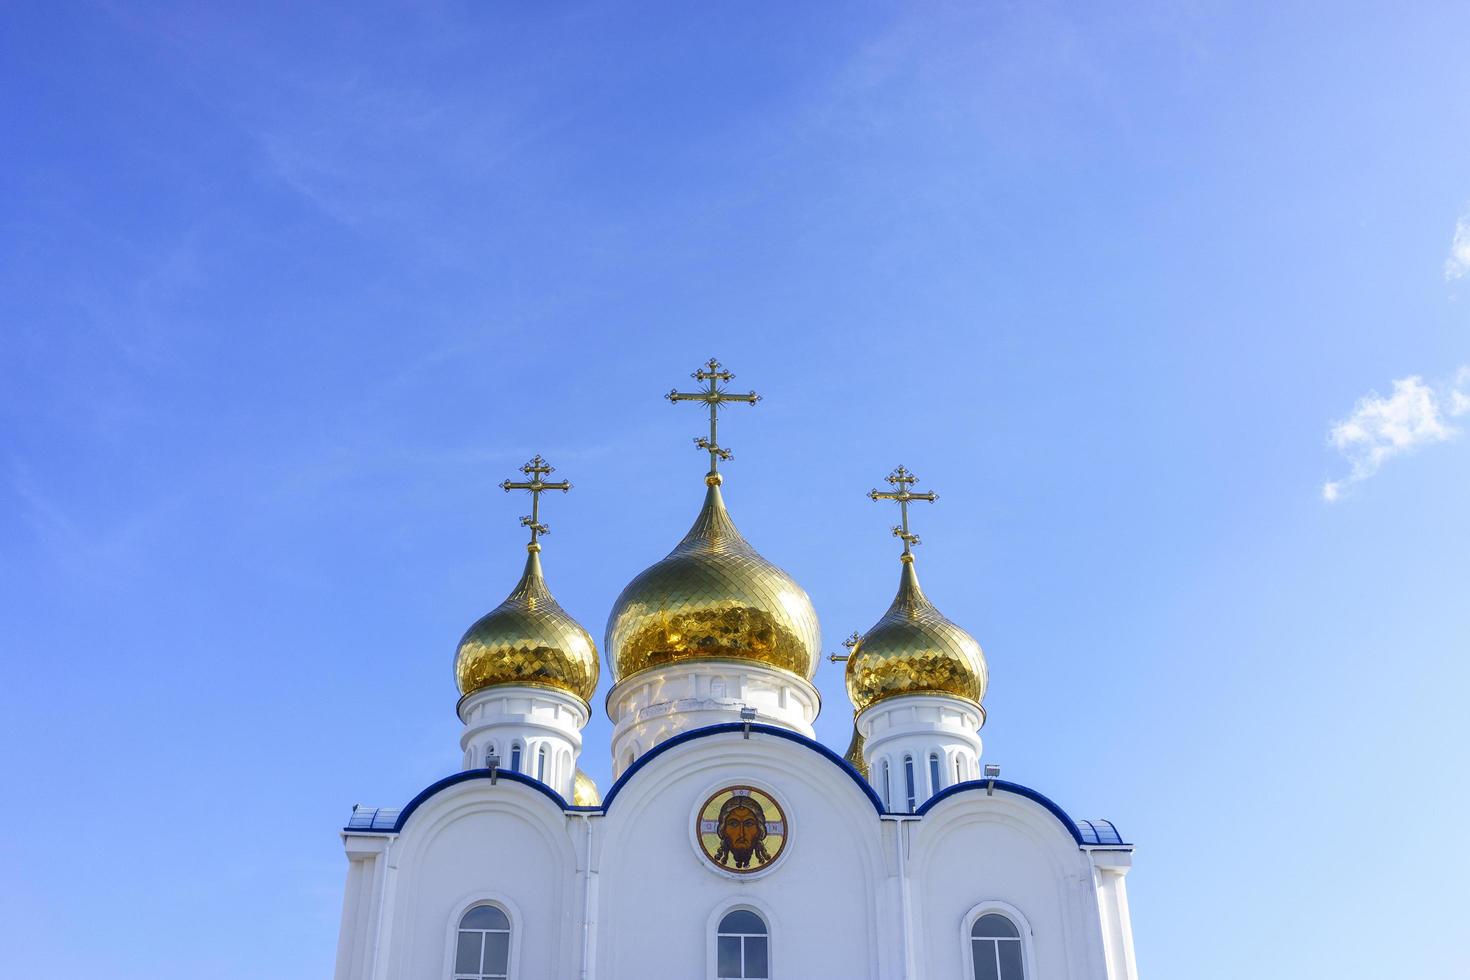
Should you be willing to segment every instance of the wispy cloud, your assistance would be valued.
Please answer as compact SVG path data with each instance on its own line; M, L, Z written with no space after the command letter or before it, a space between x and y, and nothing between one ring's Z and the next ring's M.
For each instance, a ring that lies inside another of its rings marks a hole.
M1374 391L1359 399L1350 415L1334 424L1329 432L1328 441L1351 465L1346 477L1324 483L1321 490L1323 501L1338 501L1348 486L1374 476L1387 460L1426 445L1447 441L1458 435L1460 430L1448 420L1470 412L1470 364L1459 370L1453 381L1434 385L1416 375L1394 380L1392 394L1386 397Z
M1457 220L1449 254L1444 265L1444 275L1447 280L1458 280L1470 272L1470 207Z

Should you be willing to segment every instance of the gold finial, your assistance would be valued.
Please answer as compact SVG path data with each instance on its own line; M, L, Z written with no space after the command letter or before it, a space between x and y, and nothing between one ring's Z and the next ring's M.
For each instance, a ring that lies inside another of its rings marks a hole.
M920 538L909 531L907 507L910 501L918 500L933 502L939 498L934 492L914 493L909 488L920 479L900 464L886 479L896 489L891 492L881 492L876 489L871 489L868 495L873 501L886 500L896 501L900 504L901 524L892 528L892 533L903 541L903 550L901 560L908 563L913 561L911 546L921 544Z
M829 661L834 663L846 661L850 659L852 650L861 640L860 632L854 631L847 639L843 641L843 646L850 652L842 655L834 654L829 655Z
M568 491L572 486L568 481L546 482L542 478L555 470L539 454L519 469L529 477L528 481L514 482L508 479L500 485L507 492L514 490L526 490L532 494L532 515L520 517L521 525L530 528L531 534L528 551L539 552L538 535L549 533L549 527L539 522L539 495L546 490Z
M753 391L745 394L733 394L720 387L720 383L732 381L735 375L723 369L717 359L711 358L705 366L691 375L696 381L707 382L708 387L700 391L688 393L671 390L666 396L671 402L690 401L705 402L709 407L709 437L695 439L696 447L710 453L710 469L705 482L710 485L718 485L721 481L717 468L718 460L731 460L733 453L717 444L717 423L719 406L725 402L742 402L754 405L762 397Z

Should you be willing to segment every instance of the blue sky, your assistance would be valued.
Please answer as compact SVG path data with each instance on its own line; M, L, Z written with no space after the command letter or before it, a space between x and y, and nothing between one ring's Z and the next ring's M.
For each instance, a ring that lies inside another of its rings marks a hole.
M331 970L345 868L336 833L354 802L396 806L459 764L451 659L461 631L506 594L520 569L524 504L495 486L538 451L577 487L547 502L546 570L557 597L599 637L619 589L681 536L700 504L699 412L660 399L713 353L766 400L729 420L726 498L746 537L809 589L831 648L881 615L897 582L892 516L863 495L900 461L942 497L915 514L926 591L988 651L986 758L1082 817L1112 817L1139 846L1130 885L1140 968L1154 978L1445 977L1470 974L1463 910L1470 501L1470 376L1470 9L1462 4L1155 3L465 4L5 4L0 39L0 323L0 650L0 770L8 816L0 851L0 974L315 979ZM839 670L823 667L820 737L840 750L849 734ZM607 718L597 711L583 765L606 784Z

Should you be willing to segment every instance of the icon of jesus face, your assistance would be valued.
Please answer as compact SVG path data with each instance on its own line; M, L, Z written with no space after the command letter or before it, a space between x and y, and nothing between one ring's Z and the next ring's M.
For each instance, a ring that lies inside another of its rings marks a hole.
M747 786L735 786L719 791L708 799L698 814L696 832L700 847L707 858L720 868L742 874L755 872L769 866L783 849L787 833L784 815L779 804L764 791Z
M765 820L758 803L748 798L737 797L731 800L721 818L719 833L721 839L735 859L736 867L747 867L755 847L765 836L764 828Z

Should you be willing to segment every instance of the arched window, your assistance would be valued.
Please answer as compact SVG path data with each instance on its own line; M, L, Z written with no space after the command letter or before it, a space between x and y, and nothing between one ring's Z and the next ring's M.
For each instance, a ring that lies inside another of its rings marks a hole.
M459 924L453 978L457 980L504 980L508 977L510 925L507 915L496 906L483 905L472 908L464 914Z
M755 912L742 909L729 912L720 921L716 938L717 980L752 980L770 977L769 966L768 931L764 922Z
M931 795L939 792L942 787L942 780L939 754L932 752L929 757L930 793Z
M541 781L545 782L546 778L546 767L547 755L545 746L543 745L538 749L537 756L537 769L536 778Z
M956 755L955 760L955 770L956 782L964 782L963 759L958 755Z
M884 760L882 764L882 796L884 808L888 810L892 810L891 780L890 765L888 761Z
M904 755L904 772L906 795L906 805L908 812L914 812L916 805L916 791L914 761L912 755Z
M997 913L986 913L977 919L971 929L971 945L974 979L979 980L1024 980L1023 956L1021 938L1016 926L1010 919Z
M521 766L522 748L519 742L513 744L511 751L510 766L511 771L521 772Z

